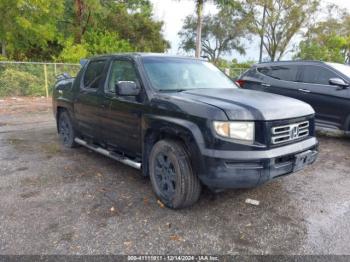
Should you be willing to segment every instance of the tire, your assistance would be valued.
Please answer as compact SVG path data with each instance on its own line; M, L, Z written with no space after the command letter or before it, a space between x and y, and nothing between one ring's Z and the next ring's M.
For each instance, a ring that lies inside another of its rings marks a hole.
M76 133L73 127L72 122L69 116L68 112L64 111L59 114L58 125L58 131L60 140L63 145L68 148L72 148L76 146L76 144L74 140L76 136Z
M177 209L188 207L194 204L199 198L201 191L201 184L197 175L193 171L189 155L181 143L171 140L161 140L154 145L149 156L149 170L151 182L156 195L168 208Z

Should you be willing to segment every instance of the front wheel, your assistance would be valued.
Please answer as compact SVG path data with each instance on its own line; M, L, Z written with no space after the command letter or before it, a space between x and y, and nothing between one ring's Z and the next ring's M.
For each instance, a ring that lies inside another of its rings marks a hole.
M193 205L199 198L201 190L201 184L197 176L193 171L189 155L182 144L176 141L170 140L161 140L154 145L151 151L149 158L150 179L155 193L167 207L175 209L184 208Z
M62 143L65 147L72 148L76 146L76 144L74 140L76 135L70 118L67 112L66 111L59 113L58 125L58 129L59 137Z

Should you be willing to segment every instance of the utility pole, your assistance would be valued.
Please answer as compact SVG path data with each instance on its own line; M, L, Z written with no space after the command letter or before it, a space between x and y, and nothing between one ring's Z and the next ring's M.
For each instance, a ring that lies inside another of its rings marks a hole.
M262 61L262 57L263 47L263 42L265 30L265 20L266 8L266 4L264 4L263 13L262 24L262 28L260 38L261 38L260 41L260 46L259 63L263 62Z

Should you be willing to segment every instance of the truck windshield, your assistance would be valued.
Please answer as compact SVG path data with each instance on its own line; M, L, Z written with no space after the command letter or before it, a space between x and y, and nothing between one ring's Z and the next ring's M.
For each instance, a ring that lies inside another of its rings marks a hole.
M143 60L144 67L153 87L157 90L162 91L181 91L194 89L211 88L235 88L237 87L232 80L211 63L204 61L192 59L176 58L152 57L144 57Z

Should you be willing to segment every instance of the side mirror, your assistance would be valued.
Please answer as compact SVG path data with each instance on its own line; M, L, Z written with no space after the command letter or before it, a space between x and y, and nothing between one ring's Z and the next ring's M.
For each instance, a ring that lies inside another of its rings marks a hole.
M120 96L135 96L139 95L140 91L140 88L135 82L131 81L119 81L116 85L116 94L118 94Z
M342 88L346 88L349 87L349 83L346 83L343 79L339 78L331 78L330 80L329 78L329 83L330 85L334 85Z

